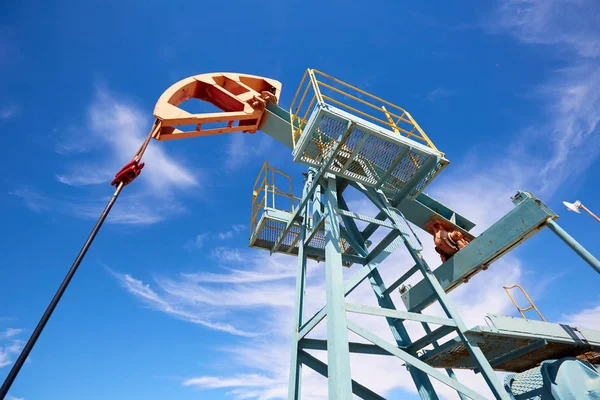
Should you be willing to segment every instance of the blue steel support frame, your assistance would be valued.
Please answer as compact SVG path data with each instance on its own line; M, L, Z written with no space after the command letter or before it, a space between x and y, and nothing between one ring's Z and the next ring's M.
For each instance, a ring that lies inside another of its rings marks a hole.
M428 283L435 295L442 308L448 317L454 320L457 333L467 349L496 399L509 400L510 398L482 351L475 342L471 341L466 335L468 329L462 320L453 303L448 297L444 290L420 253L413 248L409 240L405 240L409 233L403 233L401 236L407 249L424 276L424 280ZM366 188L362 185L354 182L353 185L362 192L396 225L396 229L403 230L402 226L406 223L401 213L391 205L382 192L376 191L372 188ZM371 340L362 335L366 340ZM450 385L456 389L456 386ZM462 390L464 394L468 394Z
M289 399L300 399L302 363L329 378L329 398L351 398L351 392L366 400L383 398L350 378L349 352L397 357L405 361L422 399L438 399L429 377L455 388L461 398L483 399L480 395L457 381L453 371L446 368L447 376L424 362L415 353L431 343L436 353L456 341L463 342L470 354L475 372L481 372L496 398L505 399L509 397L490 367L519 352L515 352L488 362L475 341L466 336L466 327L446 294L519 244L544 226L548 227L600 274L600 262L554 222L556 215L530 194L520 191L514 199L517 208L477 238L468 232L475 224L423 193L413 196L408 188L389 201L379 189L410 147L394 160L376 187L367 189L354 181L350 183L368 196L381 212L373 219L349 212L341 193L336 193L336 182L344 181L325 172L352 130L354 116L341 118L347 129L339 137L318 171L313 170L307 178L302 200L271 249L271 253L276 252L295 221L302 220L298 246L298 277L296 291L296 308L291 366ZM472 241L470 245L432 272L411 240L410 226L406 225L406 219L422 229L433 218L442 220ZM326 260L327 305L305 322L303 317L304 293L306 282L306 255ZM289 113L273 103L268 103L260 129L286 146L292 148ZM386 289L377 266L403 242L416 263ZM396 343L396 347L346 319L347 311L386 317ZM345 297L368 278L381 308L344 303ZM418 270L425 278L401 296L409 311L397 311L389 295ZM419 321L427 334L412 343L403 324L405 320ZM393 231L369 252L364 242L382 225ZM328 341L305 338L307 334L327 316ZM325 221L326 249L322 250L308 246L316 229L321 228ZM423 309L437 299L448 318L421 315ZM360 264L364 266L344 284L342 278L342 262ZM328 350L328 366L304 350ZM347 328L372 343L348 343ZM366 135L356 146L348 160L337 173L342 174L366 140ZM410 181L414 183L423 177L435 162L433 158ZM459 337L439 346L436 341L455 329ZM357 229L354 218L369 222L368 227L361 232ZM351 245L354 252L342 252L341 238ZM313 225L309 226L309 207L312 203ZM325 184L325 201L321 202L321 184ZM531 343L531 348L540 347L544 340ZM338 216L344 220L344 228L339 225ZM442 326L432 330L429 323Z
M383 309L397 310L389 293L386 288L377 267L391 252L386 250L393 246L392 250L396 248L402 242L401 238L395 236L393 240L369 262L368 267L370 273L368 277L373 290L377 298L378 303ZM412 377L418 392L422 399L427 400L432 400L439 399L427 374L407 364L407 368ZM361 256L365 257L369 256L365 243L353 218L343 215L341 215L349 237L349 241L356 252ZM387 317L386 319L396 342L399 347L404 347L408 346L412 343L407 331L401 319L391 317ZM342 194L339 194L338 200L340 209L349 211L348 207Z
M336 178L328 173L325 178L328 184L325 190L325 247L326 281L327 334L328 381L329 385L328 394L329 399L343 400L352 398L352 388L346 314L342 259L340 225L336 211L337 205L337 189Z
M289 399L297 400L301 398L301 369L302 363L321 374L327 374L329 385L329 398L343 399L351 397L351 393L366 399L383 398L351 379L349 352L397 356L404 361L422 399L433 400L439 398L429 378L434 378L456 390L461 399L470 398L482 399L482 396L458 382L452 370L446 369L447 376L422 362L416 354L419 349L429 344L438 347L436 340L456 329L466 342L466 327L456 320L456 313L446 304L442 304L449 318L444 318L397 310L378 270L379 264L404 243L415 259L416 265L392 285L396 287L417 271L424 271L423 265L413 255L418 253L409 240L410 232L402 229L401 213L389 205L383 193L361 185L357 186L385 215L389 221L379 223L393 230L375 249L369 252L362 234L353 219L369 220L368 218L349 211L342 193L338 193L344 182L330 174L322 175L310 170L305 183L303 198L307 197L302 210L295 210L302 221L299 244L298 277L296 291L296 309L290 370ZM319 218L324 219L326 236L325 252L326 274L326 306L304 323L303 304L306 281L306 241L310 238L309 231L319 225ZM346 312L385 316L397 345L383 344L381 339L367 331L347 321ZM359 258L369 259L368 263L344 284L342 273L342 238L348 242ZM367 278L377 298L380 308L345 303L345 297ZM465 342L474 357L476 365L491 386L496 378L489 364L476 345ZM412 343L404 324L405 320L421 322L428 335ZM306 335L327 316L327 341L307 339ZM306 352L305 349L327 350L328 364L322 363ZM348 329L374 343L370 345L348 342ZM492 388L496 398L503 399L507 398L503 389L499 392ZM313 227L309 226L309 211L311 204L313 216ZM432 332L427 323L443 325ZM322 202L320 192L322 184L324 194ZM437 280L433 277L439 290L443 293ZM343 219L344 227L340 227L339 218ZM320 183L315 180L315 175L322 178Z
M301 385L302 363L299 359L299 330L303 323L304 303L304 299L306 283L306 274L307 256L305 250L305 240L307 231L308 213L308 206L301 213L303 221L299 235L300 239L298 243L298 268L296 282L296 299L294 325L292 344L288 395L288 399L297 400L301 399ZM303 196L307 196L314 177L315 171L310 168L304 185Z

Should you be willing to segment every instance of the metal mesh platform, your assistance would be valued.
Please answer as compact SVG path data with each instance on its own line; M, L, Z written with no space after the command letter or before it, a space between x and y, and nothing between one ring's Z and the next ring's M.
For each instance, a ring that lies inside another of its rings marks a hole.
M317 107L313 112L297 143L293 155L296 162L319 168L325 167L327 171L347 179L360 182L368 186L379 188L391 199L401 194L415 198L427 185L449 162L438 152L426 146L331 106ZM340 144L335 151L338 140Z
M250 241L250 247L259 248L270 251L283 231L288 221L292 214L284 211L266 208L258 223ZM298 255L298 245L300 229L300 225L293 224L276 252L293 255ZM313 236L308 245L308 249L314 249L323 250L325 247L325 233L323 229L319 229ZM346 252L351 249L348 243L342 240L342 253ZM316 260L320 260L323 258L309 251L307 257Z
M490 319L494 328L480 326L468 331L467 336L479 346L495 370L511 372L523 372L538 365L543 361L549 359L557 359L568 356L577 357L589 351L600 351L600 332L584 329L579 329L559 324L508 317L489 315ZM462 341L455 337L437 349L425 352L421 359L428 364L437 368L474 369L475 365Z

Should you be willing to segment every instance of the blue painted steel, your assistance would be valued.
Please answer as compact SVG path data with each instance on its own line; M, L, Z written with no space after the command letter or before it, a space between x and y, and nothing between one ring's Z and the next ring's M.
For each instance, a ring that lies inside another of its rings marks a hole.
M388 294L392 292L397 288L401 286L404 282L417 272L419 271L419 269L418 265L415 265L407 271L405 273L386 289L386 293L388 293Z
M290 369L288 395L288 400L297 400L301 399L301 385L302 365L298 357L299 332L300 328L303 324L304 302L305 289L306 285L306 271L307 257L305 251L305 238L309 221L308 214L308 206L302 211L303 221L299 235L298 250L298 268L296 280L296 293L295 314L292 344ZM309 171L304 186L304 196L306 196L314 176L314 171Z
M308 191L307 196L303 197L297 209L292 216L278 239L275 243L271 251L271 254L277 251L281 243L289 231L294 222L297 218L300 212L307 204L319 184L319 183L326 173L326 169L321 167L318 171L311 186ZM344 133L340 135L323 165L329 165L336 156L341 147L341 144L351 132L353 127L353 123L349 122Z
M328 398L336 400L342 400L351 399L352 391L346 315L342 259L340 229L338 218L335 210L337 206L337 192L336 179L332 176L328 176L325 192L325 233L326 293L327 319L328 367L328 381L329 385Z
M596 272L600 274L600 261L596 258L588 251L582 246L553 220L548 220L547 225L553 232L571 248L593 268Z
M417 204L420 204L425 207L438 214L448 221L452 222L464 230L469 231L475 227L475 223L469 220L465 217L457 213L438 201L423 193L421 193L415 200ZM397 206L406 218L410 220L409 216L404 208L404 204L409 203L406 201L402 201L401 205Z
M394 355L377 346L372 344L361 343L353 342L349 342L349 351L352 353L364 354L377 355L385 355L392 356ZM303 338L299 343L299 347L304 350L304 349L313 350L320 350L327 351L327 340Z
M427 176L431 173L440 162L441 158L437 156L430 156L428 160L421 166L419 168L417 172L405 183L403 189L394 197L394 202L400 202L402 201L414 192L416 186ZM414 197L419 194L418 192Z
M264 113L260 123L259 130L270 136L285 146L291 149L293 148L293 144L291 132L290 119L291 121L289 112L280 107L274 103L269 102Z
M308 353L301 351L300 356L302 362L318 373L325 377L329 377L329 370L328 365L319 360ZM369 389L353 380L351 381L352 392L362 399L369 400L385 400L385 399Z
M347 303L346 308L348 312L358 313L377 316L381 316L398 319L424 322L455 327L456 325L452 319L430 315L426 315L419 313L410 313L410 312L380 307L375 307L371 306Z
M509 375L505 379L505 386L513 400L596 400L600 398L600 374L599 369L586 362L569 357L558 360L549 360L542 362L540 366L522 373Z
M412 151L412 147L407 146L398 154L385 172L383 176L379 180L381 181L374 187L379 190L386 182L396 168L403 160L410 151Z
M417 340L408 347L409 351L415 352L435 342L454 331L456 327L450 326L442 326L429 333Z
M445 291L448 292L455 288L520 244L526 239L539 231L539 227L545 223L548 219L557 216L537 199L530 197L525 197L517 206L468 245L440 266L433 273ZM408 310L416 312L420 311L435 301L435 295L428 283L423 280L416 284L402 295L402 299Z
M424 230L427 223L434 219L443 221L454 229L461 231L465 237L472 239L474 236L468 232L476 225L464 217L423 193L422 193L415 199L406 198L399 202L392 202L392 205L400 211L408 221ZM371 224L363 230L363 236L366 240L375 232L378 227L376 224ZM385 220L387 216L381 211L375 218L379 220Z
M453 371L446 368L449 378L417 358L416 349L432 343L438 352L459 342L469 351L475 368L481 371L496 398L505 399L509 397L503 390L478 344L480 340L468 331L445 292L451 290L500 257L531 235L547 220L550 227L600 273L600 263L551 220L557 216L529 193L519 192L515 198L516 209L483 234L483 239L474 237L468 232L475 224L423 193L417 193L415 200L407 197L415 195L410 189L431 173L439 161L432 156L406 184L391 203L374 189L365 190L370 198L381 210L376 220L367 220L369 226L361 233L353 220L361 217L348 212L336 213L337 204L348 210L342 196L337 194L336 179L331 176L326 177L325 211L320 202L319 185L355 124L364 122L347 113L333 113L338 110L331 107L316 107L307 126L314 130L316 118L322 114L348 124L345 132L339 136L331 150L327 153L313 185L307 182L301 204L288 221L284 232L271 250L275 252L291 225L302 216L301 244L305 243L309 229L319 226L319 218L325 218L326 244L324 251L306 246L299 247L295 340L291 363L290 399L298 399L300 395L300 366L302 362L329 378L329 398L350 399L351 392L364 398L383 398L350 379L349 352L386 355L392 354L406 361L422 398L434 399L438 398L429 379L429 375L456 389L462 398L466 396L482 397L456 381ZM473 242L433 273L410 240L412 233L407 228L405 218L422 228L433 218L444 220ZM326 261L327 305L303 325L302 308L305 282L306 256ZM403 242L417 264L389 288L385 286L376 266ZM260 129L288 147L292 147L288 112L273 104L268 104ZM346 311L383 316L387 319L398 347L386 343L374 335L346 320ZM365 279L369 279L381 308L368 307L360 305L345 305L343 298ZM424 279L404 294L403 298L410 312L397 311L389 295L417 269L423 273ZM389 223L377 223L386 219L392 220L392 233L368 253L365 242L381 225L389 227ZM412 343L402 323L404 319L421 321L427 333L424 337ZM327 342L303 338L327 315L328 333ZM344 285L342 278L342 261L367 264ZM449 318L425 316L418 313L436 298ZM493 360L494 365L513 355L518 356L529 349L535 349L546 341L539 339L525 347ZM307 353L302 349L328 349L328 366ZM348 343L347 327L375 344ZM460 338L438 347L436 340L455 328ZM386 170L378 170L381 187L401 157L397 156ZM342 236L357 254L343 253L339 243ZM344 174L353 157L346 148L344 157L351 157L334 174ZM427 323L447 323L452 326L431 331ZM309 204L313 201L313 219L308 218ZM301 156L298 145L293 153L296 159ZM361 144L359 140L352 153L357 154ZM338 214L344 221L343 229L338 222ZM576 338L576 332L571 331L566 334ZM539 217L543 217L536 226L534 220Z
M469 353L474 360L478 368L482 371L482 375L489 386L493 394L500 399L509 399L501 384L484 355L480 348L466 336L467 328L452 302L447 296L438 280L432 272L420 253L413 248L410 240L407 240L408 232L403 232L404 243L408 251L423 274L425 280L433 291L440 305L448 317L453 319L456 324L457 332ZM367 189L358 185L361 190L380 210L384 212L389 219L400 229L405 225L402 214L390 205L386 197L381 192L377 192L372 188Z
M409 221L423 229L425 225L433 217L455 224L457 229L466 231L465 233L473 228L475 224L464 217L423 193L420 193L415 200L406 199L399 203L393 203L404 215ZM267 106L259 128L263 132L291 149L293 148L291 135L290 118L289 111L282 108L275 103L269 102ZM365 135L363 142L356 145L354 152L358 152L368 137ZM348 161L342 168L340 172L344 172L352 159L351 154ZM369 227L367 232L376 227ZM314 113L315 119L318 113Z
M377 267L394 250L395 250L402 241L396 233L394 241L389 241L384 251L378 251L377 255L369 261L368 267L364 267L362 271L350 278L346 286L346 295L356 287L363 279L368 278L372 288L377 297L378 304L383 308L391 310L396 310L395 304L387 291ZM428 376L421 370L408 366L407 368L415 384L421 399L426 400L434 400L439 399ZM401 319L387 317L387 321L393 336L398 346L403 347L410 345L412 343L407 331ZM341 215L347 229L354 234L357 238L361 236L355 221L351 218ZM349 210L344 198L341 193L338 200L341 209ZM361 240L362 245L357 249L360 255L367 255L367 250L363 240Z
M472 340L476 340L494 369L502 371L519 372L524 371L538 364L545 359L579 355L589 351L600 352L600 331L567 326L567 325L507 316L488 314L488 326L481 326L473 328L466 333ZM467 356L460 338L452 338L438 348L426 352L420 358L430 365L440 368L445 367L477 369L472 359Z
M428 375L473 399L479 399L483 400L487 398L483 396L457 381L446 376L437 370L423 362L416 357L390 344L376 335L364 329L352 322L348 320L348 328L353 332L374 344L391 353L404 361L408 364L424 372ZM502 390L506 396L501 398L509 399L503 388Z
M447 374L451 379L458 380L457 376L456 375L453 370L449 368L445 368L445 370ZM423 322L422 326L424 330L427 335L431 334L432 332L428 324ZM467 400L467 397L459 391L457 391L457 394L461 400ZM434 348L434 349L439 347L439 345L437 341L433 341L432 344Z

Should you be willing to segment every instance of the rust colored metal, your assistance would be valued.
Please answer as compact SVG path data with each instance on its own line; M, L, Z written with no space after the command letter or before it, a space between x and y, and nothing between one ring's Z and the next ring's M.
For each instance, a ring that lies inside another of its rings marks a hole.
M600 353L592 351L590 351L577 356L576 358L580 360L589 362L591 364L596 364L600 363Z
M154 137L159 140L166 140L219 134L239 131L254 133L258 128L268 101L278 103L282 85L278 81L258 76L233 73L210 73L193 76L182 80L168 88L159 99L154 110L154 115L157 119L159 128ZM211 113L193 114L179 107L185 102L192 99L196 99L208 102L220 109L223 112Z
M470 239L466 238L460 231L454 229L441 221L434 219L425 226L426 230L433 235L434 239L436 253L440 254L441 261L444 262L450 258L469 243Z

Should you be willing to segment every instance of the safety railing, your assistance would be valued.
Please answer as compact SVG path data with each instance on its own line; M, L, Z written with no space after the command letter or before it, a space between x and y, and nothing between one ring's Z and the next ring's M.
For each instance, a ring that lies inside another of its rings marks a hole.
M330 104L350 113L359 115L376 124L392 130L396 133L417 141L439 152L439 151L415 120L406 110L356 87L314 69L307 69L303 76L290 107L291 124L293 145L295 147L302 132L308 121L311 112L317 104Z
M271 166L265 161L255 182L252 195L252 207L250 229L251 236L256 229L260 219L261 213L266 207L283 211L293 213L297 204L301 199L293 195L293 187L292 178L283 172ZM282 177L279 179L286 179L289 183L289 192L281 189L276 186L276 176ZM280 199L278 208L276 204L276 199L281 196L286 199ZM285 201L283 208L281 200ZM290 207L287 208L288 203Z
M523 287L518 284L515 284L511 286L505 286L503 287L513 303L523 318L528 319L523 312L533 309L537 312L542 321L546 321L527 293L523 288ZM509 290L514 288L518 288L530 304L530 306L522 308L517 303L515 299L511 294Z

